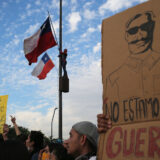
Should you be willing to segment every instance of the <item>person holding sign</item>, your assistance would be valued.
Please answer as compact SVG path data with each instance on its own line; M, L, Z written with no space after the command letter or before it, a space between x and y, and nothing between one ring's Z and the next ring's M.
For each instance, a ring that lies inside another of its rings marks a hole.
M8 140L8 136L7 135L9 131L9 128L7 124L4 124L3 127L3 134L2 132L3 139L4 141Z
M110 121L109 117L103 114L99 114L97 115L98 129L93 123L86 121L79 122L73 125L71 130L70 133L70 138L64 141L67 151L68 154L72 155L75 159L76 160L92 160L96 159L97 147L99 133L103 133L105 132L112 127L111 121Z

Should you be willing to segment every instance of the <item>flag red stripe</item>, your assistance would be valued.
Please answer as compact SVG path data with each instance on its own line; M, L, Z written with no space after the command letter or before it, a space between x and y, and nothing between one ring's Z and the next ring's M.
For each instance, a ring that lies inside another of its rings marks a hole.
M52 33L53 32L48 32L44 34L42 35L44 36L41 36L38 42L37 49L38 47L38 56L42 53L49 48L53 47L53 46L57 45L56 41L55 41L53 36Z
M28 61L33 63L36 62L37 62L37 57L46 50L56 45L57 45L57 44L52 34L52 32L48 32L44 34L39 38L37 47L33 49L33 51L25 55L25 56L28 60Z
M39 75L37 77L40 79L45 79L46 76L49 71L55 66L51 60L49 60L45 65L43 69Z

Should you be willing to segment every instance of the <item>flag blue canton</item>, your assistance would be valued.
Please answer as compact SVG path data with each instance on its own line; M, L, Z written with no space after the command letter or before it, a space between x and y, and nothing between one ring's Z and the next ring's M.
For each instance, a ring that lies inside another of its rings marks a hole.
M42 58L42 61L45 63L43 64L48 63L46 62L50 59L47 53L45 53Z
M51 28L50 24L49 17L48 17L41 27L41 31L40 36L44 35L46 33L51 32Z

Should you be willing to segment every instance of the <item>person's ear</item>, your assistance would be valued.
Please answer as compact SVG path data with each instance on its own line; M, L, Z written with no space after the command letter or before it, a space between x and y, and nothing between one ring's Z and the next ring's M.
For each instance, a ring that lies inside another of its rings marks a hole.
M85 144L87 140L87 136L86 135L82 135L80 141L81 145L84 145Z

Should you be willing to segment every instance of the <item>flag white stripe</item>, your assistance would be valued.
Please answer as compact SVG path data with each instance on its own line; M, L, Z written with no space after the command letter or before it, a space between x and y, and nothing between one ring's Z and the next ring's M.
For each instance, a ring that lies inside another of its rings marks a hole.
M41 29L39 29L35 34L28 38L24 39L24 51L25 55L33 51L37 46L38 41L41 31Z
M40 76L40 74L42 71L45 64L44 63L41 59L40 61L36 67L34 69L31 74L32 74L32 75L37 77L39 74Z

